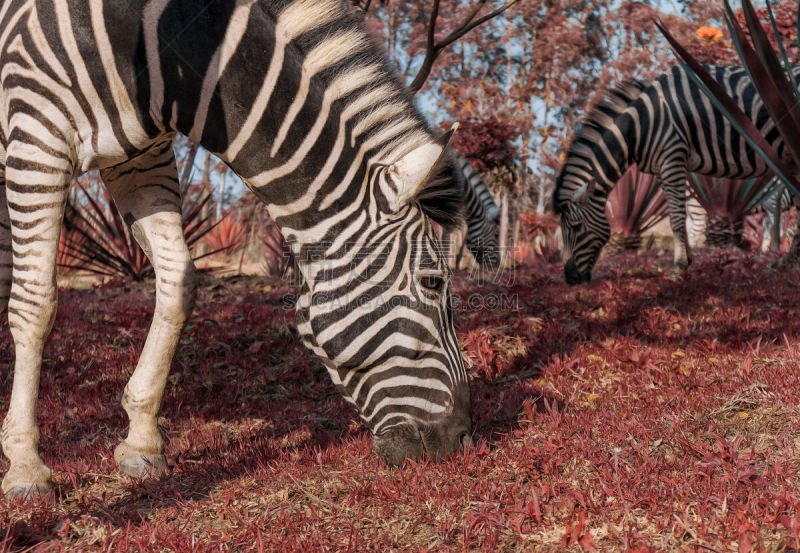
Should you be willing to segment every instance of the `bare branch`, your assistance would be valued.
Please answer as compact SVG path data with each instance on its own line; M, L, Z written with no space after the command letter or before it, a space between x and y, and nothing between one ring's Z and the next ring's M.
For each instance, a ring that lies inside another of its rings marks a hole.
M504 12L509 8L521 0L509 0L504 6L470 23L469 20L464 20L467 24L455 30L447 37L437 45L442 49L448 46L453 42L457 40L478 26L496 17Z
M426 50L422 65L409 88L414 93L418 92L422 87L431 73L434 63L443 50L451 44L478 26L501 14L521 0L509 0L501 7L475 20L475 18L488 0L479 0L457 27L446 37L440 42L435 41L436 23L439 12L439 0L434 0L431 10L431 14L428 22Z
M362 4L361 0L351 0L352 5L361 13L361 17L365 19L371 5L372 0L367 0Z
M428 28L426 48L426 58L435 48L435 37L436 23L438 18L440 2L439 0L434 0L432 6L428 24Z

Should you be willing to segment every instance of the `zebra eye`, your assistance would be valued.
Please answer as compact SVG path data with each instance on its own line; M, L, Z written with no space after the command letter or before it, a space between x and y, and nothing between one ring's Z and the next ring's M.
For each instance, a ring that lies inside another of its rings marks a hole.
M423 276L419 281L421 286L426 289L433 291L441 291L444 285L444 280L442 277L434 276Z

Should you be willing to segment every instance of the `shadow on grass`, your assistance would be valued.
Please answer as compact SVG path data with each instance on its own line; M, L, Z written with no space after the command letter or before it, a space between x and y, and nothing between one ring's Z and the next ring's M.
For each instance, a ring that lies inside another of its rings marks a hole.
M490 336L505 331L524 334L528 351L500 369L479 367L472 382L477 435L491 442L494 436L509 434L520 427L520 417L526 402L535 402L540 413L547 404L561 410L571 408L536 384L537 379L564 360L579 360L584 349L602 343L624 342L626 348L659 347L674 351L691 345L712 355L718 352L749 350L756 344L790 344L798 322L792 316L792 307L800 308L800 269L773 270L770 266L776 256L714 249L701 249L695 253L695 262L681 280L666 279L672 260L664 256L626 254L605 258L599 264L593 281L587 285L570 287L565 284L561 265L552 265L549 270L518 268L512 283L503 290L496 284L481 282L477 292L488 295L502 292L519 298L519 307L516 313L468 313L458 327L461 332L484 328ZM535 317L541 326L525 335L526 328L518 322L530 317ZM797 283L798 295L781 295L787 283ZM474 281L465 278L462 286L468 289Z

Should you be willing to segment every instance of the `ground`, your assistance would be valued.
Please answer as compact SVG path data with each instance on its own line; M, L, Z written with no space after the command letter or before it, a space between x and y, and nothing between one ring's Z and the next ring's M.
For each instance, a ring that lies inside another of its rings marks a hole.
M153 305L152 284L62 290L56 323L46 349L40 403L43 460L53 469L57 487L54 496L27 504L0 499L0 551L379 551L785 551L800 547L800 337L800 271L771 271L772 256L700 249L686 278L678 283L665 278L671 259L653 254L616 256L601 261L591 285L567 288L559 266L524 267L484 281L463 275L456 278L458 333L471 368L476 447L439 464L420 462L392 469L371 453L368 433L332 386L321 366L299 345L293 323L292 290L278 282L255 278L219 280L208 276L173 367L160 421L166 436L170 473L159 481L137 482L116 471L112 454L127 425L118 399L145 338ZM7 328L0 331L0 414L7 409L12 351Z

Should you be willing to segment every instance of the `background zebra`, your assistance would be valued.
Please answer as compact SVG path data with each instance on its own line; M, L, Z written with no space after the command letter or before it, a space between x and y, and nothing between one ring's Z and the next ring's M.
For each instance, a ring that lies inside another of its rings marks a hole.
M195 299L194 269L181 230L179 189L170 139L178 131L222 157L268 207L296 256L305 283L297 310L298 328L304 343L321 357L335 384L375 434L374 449L391 463L426 452L436 458L470 441L471 425L469 389L451 317L449 275L431 224L457 225L463 194L455 165L444 150L450 138L435 139L362 26L338 0L223 1L207 3L172 0L134 0L123 6L98 0L52 1L6 0L0 8L0 57L3 105L0 121L6 207L0 216L1 309L7 308L16 354L12 395L2 431L2 448L11 463L1 488L12 495L49 490L51 473L39 457L35 409L43 344L55 317L55 257L68 184L75 175L98 167L120 210L156 270L156 306L152 326L122 401L130 421L129 433L115 451L115 460L124 472L140 476L162 473L166 464L156 420L172 356Z
M674 67L651 83L631 81L609 91L607 98L592 110L576 133L554 191L554 211L561 214L561 227L564 240L563 255L566 279L571 284L588 281L600 250L609 238L610 231L604 208L608 194L630 164L636 163L641 171L658 175L670 209L670 222L674 238L674 264L672 274L681 273L691 262L686 233L686 180L688 172L741 179L763 175L768 167L680 67ZM709 66L708 70L748 115L781 156L784 145L745 70L740 67Z
M783 212L792 208L795 204L794 198L785 185L778 183L761 204L755 208L754 213L764 213L764 217L763 234L761 246L761 252L767 252L771 248L777 251L780 249L780 218ZM777 229L777 235L774 234Z
M707 216L706 210L695 197L690 194L687 189L686 212L687 214L686 218L687 240L690 247L698 247L704 245L706 240Z
M494 202L491 194L481 176L463 156L456 154L458 165L465 181L465 215L467 227L465 241L467 247L473 255L478 263L487 268L496 268L500 263L499 240L499 221L500 209Z

